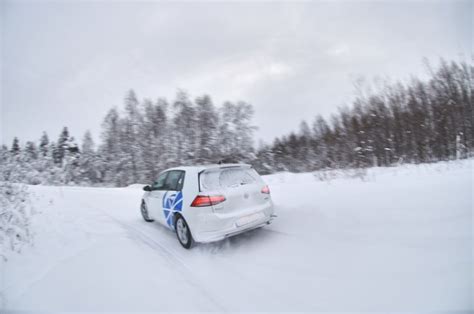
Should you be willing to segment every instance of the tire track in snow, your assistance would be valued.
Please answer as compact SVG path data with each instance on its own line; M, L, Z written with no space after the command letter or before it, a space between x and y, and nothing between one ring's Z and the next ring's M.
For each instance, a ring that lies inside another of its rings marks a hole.
M84 206L97 210L105 216L122 227L134 239L152 248L157 253L164 258L164 259L170 266L173 269L182 276L186 283L198 291L220 312L228 312L220 303L196 277L192 272L192 271L180 258L164 245L150 236L131 225L124 222L111 215L107 212L101 209L86 203L82 202Z
M276 230L263 227L260 230L266 233L270 233L275 234L280 236L289 237L296 237L294 236L296 235L292 234L282 231Z

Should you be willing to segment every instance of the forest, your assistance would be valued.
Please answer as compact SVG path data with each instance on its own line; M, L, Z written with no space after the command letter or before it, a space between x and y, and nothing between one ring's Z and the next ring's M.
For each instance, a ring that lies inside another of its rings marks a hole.
M78 142L65 126L54 140L45 131L37 140L21 141L16 137L10 146L3 145L0 149L0 181L56 185L126 186L135 183L152 182L160 171L173 166L228 162L251 163L262 175L281 171L304 172L326 169L348 169L399 165L405 163L425 163L447 160L470 158L473 154L474 140L473 109L474 65L470 62L440 60L435 67L427 66L427 80L413 77L407 82L386 83L374 89L355 92L354 100L327 118L317 115L310 121L302 121L297 131L275 139L272 143L255 143L255 127L252 122L254 107L245 101L225 102L217 107L208 94L192 99L185 91L178 91L172 102L164 98L140 100L134 90L127 91L122 108L111 108L103 119L99 143L95 144L92 135L88 130Z

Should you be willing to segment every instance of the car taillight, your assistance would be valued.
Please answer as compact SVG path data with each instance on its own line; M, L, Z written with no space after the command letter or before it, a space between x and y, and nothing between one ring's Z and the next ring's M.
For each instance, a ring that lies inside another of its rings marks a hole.
M267 185L263 187L261 191L261 193L268 194L270 194L270 190L268 186Z
M202 195L198 195L193 201L191 204L191 207L203 207L207 206L216 205L226 200L224 196L220 195L206 196Z

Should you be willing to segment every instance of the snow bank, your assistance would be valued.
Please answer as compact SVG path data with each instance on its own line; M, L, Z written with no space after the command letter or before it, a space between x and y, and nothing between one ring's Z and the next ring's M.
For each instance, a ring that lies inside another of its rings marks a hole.
M416 174L427 175L443 174L447 171L459 169L463 169L468 172L472 171L474 162L474 158L467 160L462 160L448 161L429 164L405 164L395 167L376 167L364 169L335 169L321 170L309 173L298 173L282 172L263 176L267 183L303 182L309 182L313 180L320 181L330 182L334 180L345 179L354 179L364 181L373 181L379 178L383 178L389 176L412 175Z

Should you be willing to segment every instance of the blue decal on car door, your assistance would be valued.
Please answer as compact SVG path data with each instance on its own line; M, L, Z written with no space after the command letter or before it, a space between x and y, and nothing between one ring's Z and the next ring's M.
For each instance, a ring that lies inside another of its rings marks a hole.
M163 206L163 211L167 225L172 228L174 228L173 223L173 217L175 212L178 212L182 210L183 195L181 191L177 192L171 191L173 192L167 191L163 197L163 201L162 208Z

